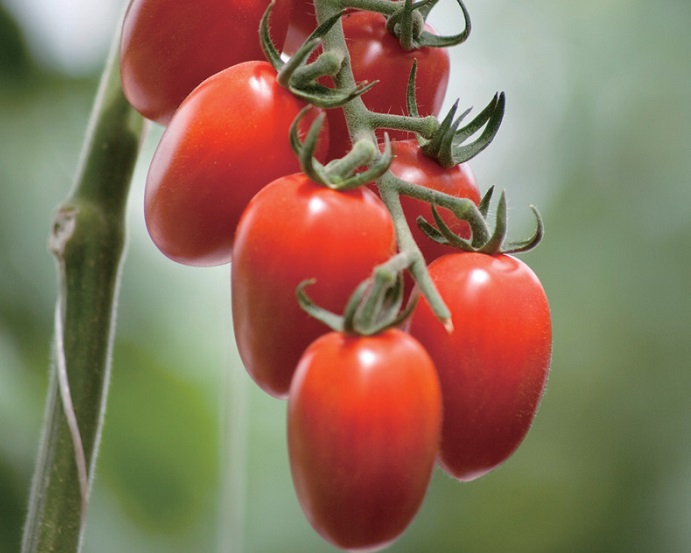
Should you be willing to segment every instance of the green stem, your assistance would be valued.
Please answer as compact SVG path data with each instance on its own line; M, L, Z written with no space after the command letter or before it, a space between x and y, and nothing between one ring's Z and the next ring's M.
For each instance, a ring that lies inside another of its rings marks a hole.
M390 15L400 9L400 0L345 0L340 4L344 7L349 7L361 10L373 11L387 15Z
M428 188L419 186L397 178L397 177L390 176L385 186L395 189L397 193L412 197L428 203L449 209L460 219L467 221L472 230L473 242L484 243L489 239L489 229L485 218L479 208L470 200L449 195L445 193Z
M368 116L370 125L374 128L385 129L394 129L410 131L417 133L426 138L430 138L439 129L439 124L434 116L422 117L411 117L393 114L389 114L373 112L369 112Z
M437 317L447 328L451 328L450 313L429 276L424 259L412 235L401 206L398 187L400 182L388 170L377 182L381 195L391 214L395 224L399 251L409 256L411 260L410 270L422 293L426 298ZM373 121L396 127L396 123L381 114L374 114L367 109L361 97L357 97L342 106L352 143L355 144L358 140L367 139L377 144ZM324 37L324 51L331 51L343 56L343 63L340 71L334 77L335 87L342 89L349 89L356 86L341 22L339 21ZM315 8L317 19L320 24L340 11L343 6L336 0L315 0ZM433 123L429 117L420 120L421 131L426 132Z
M59 283L55 346L43 429L33 481L22 547L22 553L71 553L79 550L84 528L86 502L96 459L108 388L116 299L125 242L125 211L130 182L143 133L143 120L129 105L121 90L117 56L118 42L116 38L103 74L74 187L67 199L57 209L49 241L50 248L56 259ZM76 420L76 426L68 424L70 419Z
M392 174L387 172L379 181L378 185L382 199L391 213L395 226L399 248L400 252L407 252L412 260L410 264L410 271L417 284L429 303L432 310L447 329L451 330L451 314L437 290L428 273L425 261L413 237L402 209L399 192L397 188L399 180L395 178Z
M327 33L323 40L325 51L333 52L343 59L341 69L334 77L335 88L343 90L350 90L356 87L356 81L354 77L344 35L341 20ZM376 138L373 130L369 123L369 111L359 95L346 103L342 108L345 115L347 125L353 144L364 138L368 138L376 144ZM319 0L314 2L317 20L320 24L339 13L342 8L340 3L336 0Z

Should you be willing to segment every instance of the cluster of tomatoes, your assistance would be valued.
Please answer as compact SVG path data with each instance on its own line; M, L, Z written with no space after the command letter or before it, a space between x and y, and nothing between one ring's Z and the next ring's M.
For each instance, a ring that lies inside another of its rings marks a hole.
M428 203L401 194L399 201L412 236L429 267L425 271L451 315L444 326L425 296L405 317L364 335L351 322L334 331L300 306L295 296L310 278L309 298L329 313L344 313L375 268L387 263L400 249L400 229L373 184L342 190L320 184L303 172L289 135L295 120L303 137L316 119L322 122L313 156L325 163L345 155L352 148L344 113L340 108L324 110L312 106L280 84L275 66L266 60L256 35L268 1L202 0L190 3L161 0L132 0L124 21L121 50L121 71L124 94L140 113L166 127L152 160L146 184L145 219L153 242L167 257L186 265L209 266L231 262L232 309L236 343L246 369L257 384L272 396L288 399L288 447L295 489L308 520L325 539L342 549L379 548L391 542L407 527L422 503L435 464L459 480L473 480L498 466L517 449L532 422L545 384L551 356L550 310L540 281L527 266L495 245L464 252L432 240L415 224L417 219L433 220L462 241L472 235L471 226L447 210L432 210ZM438 115L448 82L449 59L445 49L427 47L406 51L388 31L384 14L359 9L350 11L339 20L348 46L351 70L357 81L380 81L361 98L371 112L406 114L408 73L417 59L417 106L419 115ZM412 133L394 129L394 158L387 170L399 180L451 198L464 198L482 207L478 185L467 163L444 167L424 153ZM270 38L290 57L317 25L311 0L277 0L271 14Z

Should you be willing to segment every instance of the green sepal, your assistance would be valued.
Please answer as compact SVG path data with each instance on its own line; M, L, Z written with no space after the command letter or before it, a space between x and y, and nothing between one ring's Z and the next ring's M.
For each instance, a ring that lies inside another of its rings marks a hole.
M388 16L386 25L387 31L398 38L403 49L408 51L425 47L440 48L448 48L465 42L470 35L471 27L470 15L462 0L456 0L463 13L464 21L464 30L458 34L445 36L431 33L424 29L424 23L432 9L438 2L438 0L423 0L416 2L405 0L400 8Z
M278 73L285 64L281 57L281 54L274 45L269 33L269 23L270 15L273 9L276 0L271 0L271 1L264 12L260 22L259 33L260 44L266 58Z
M425 235L432 240L437 243L447 245L449 242L439 230L431 224L422 216L418 215L416 219L416 224ZM431 206L434 215L434 211L436 208L436 206L432 205Z
M496 135L502 122L505 110L505 94L501 92L496 94L487 106L469 123L463 127L459 126L471 110L467 110L456 119L455 114L459 102L454 103L450 111L440 124L439 128L430 139L419 139L421 149L430 157L436 160L442 167L449 168L469 160L485 149L492 141ZM483 131L476 140L467 144L466 141L484 127Z
M404 296L404 286L403 271L408 268L411 262L410 256L404 253L400 253L375 268L368 282L367 292L363 298L358 302L357 307L351 314L346 311L346 319L350 314L353 321L352 326L356 332L365 335L372 335L398 325L413 312L410 306L401 312Z
M414 59L409 76L406 94L406 102L409 116L420 120L427 119L431 119L432 123L428 128L427 132L422 132L422 130L416 131L418 135L420 135L422 140L430 140L439 134L440 122L433 116L421 117L417 104L416 86L417 70L417 59Z
M293 94L307 102L321 108L328 109L339 108L354 98L363 94L372 88L377 82L370 83L363 82L357 84L354 88L344 91L330 88L315 82L298 88L292 87L288 87Z
M318 320L333 330L340 332L344 332L344 317L319 306L313 302L305 292L305 288L316 283L316 279L304 279L296 288L296 296L299 306L312 317Z
M311 124L303 143L299 136L299 125L304 115L314 107L306 105L299 113L291 125L289 136L291 147L298 158L302 170L312 181L326 185L327 180L324 171L324 167L314 156L315 151L320 132L326 117L326 113L320 113Z
M482 246L477 249L478 252L491 254L496 253L501 251L504 240L506 236L508 223L507 219L506 200L506 194L503 189L499 197L499 198L495 220L495 227L493 232L489 239Z
M491 186L483 196L478 206L478 208L483 217L487 217L489 210L490 205L494 190L494 186Z
M438 243L455 247L467 251L474 251L474 247L471 243L455 234L442 219L435 204L431 204L431 210L437 227L434 227L421 216L418 217L417 222L418 226L425 234L429 238Z
M535 248L542 240L544 236L544 224L541 216L538 210L534 205L529 205L530 208L536 220L536 227L533 235L526 239L521 241L510 241L503 246L502 251L504 253L520 253L529 251Z
M303 143L299 138L299 123L311 106L303 108L291 125L290 134L290 143L293 150L299 159L302 171L313 181L336 190L344 190L353 189L378 179L387 171L393 159L393 153L388 134L385 134L384 151L380 152L377 146L370 139L362 139L355 143L350 151L342 158L332 161L325 166L314 157L317 142L325 117L324 113L320 114L311 125ZM361 171L362 166L366 168Z
M344 12L342 11L329 18L315 29L295 53L286 61L281 57L281 53L272 42L269 31L269 18L276 0L272 0L265 11L260 24L260 43L267 59L277 72L277 82L296 96L313 105L326 109L340 107L354 98L363 94L373 87L376 83L361 82L348 89L330 88L316 81L321 77L335 75L340 69L343 60L331 52L323 52L314 62L308 62L310 56L321 43L323 38L341 18Z
M374 181L381 177L389 168L393 160L393 153L388 133L384 135L384 149L381 153L370 139L363 139L356 142L351 150L343 158L330 162L326 167L326 173L334 188L341 190L351 189ZM359 147L373 154L368 161L365 171L356 172L363 165L357 161L365 156L356 156Z
M403 49L407 51L413 50L419 48L417 38L422 33L424 26L424 19L422 15L418 10L421 6L429 3L429 0L423 0L414 4L411 0L405 0L401 8L397 10L386 19L386 28L389 33L398 39Z
M310 285L315 283L315 279L308 279L301 282L296 289L296 295L299 305L310 315L323 323L333 330L353 335L368 336L380 333L387 329L401 325L412 313L415 307L417 298L412 300L403 309L404 291L403 271L409 267L412 261L408 254L400 253L373 269L372 276L361 282L352 293L341 316L317 305L310 299L305 290Z
M411 117L420 117L420 116L417 104L416 89L417 63L417 59L414 59L409 76L406 97L408 112Z
M491 255L502 253L510 254L529 251L537 246L543 238L544 232L544 225L538 210L534 206L530 206L536 220L536 228L532 235L527 239L516 241L506 241L508 225L506 194L503 190L498 201L494 229L490 237L480 238L475 232L469 241L455 234L441 217L435 204L431 204L431 208L436 227L420 216L416 221L419 227L427 237L438 243L452 246L465 251L483 253ZM492 187L484 196L479 207L481 213L486 219L493 190ZM460 217L460 219L469 221L469 219Z

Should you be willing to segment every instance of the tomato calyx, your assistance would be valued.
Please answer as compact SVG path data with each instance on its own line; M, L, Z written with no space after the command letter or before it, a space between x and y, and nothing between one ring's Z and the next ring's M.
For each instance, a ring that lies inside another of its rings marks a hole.
M291 147L298 157L302 170L313 181L335 190L348 190L371 182L381 177L388 169L393 159L393 154L390 142L386 134L382 153L370 139L366 138L357 141L345 156L331 161L325 165L321 164L314 155L321 129L326 115L322 113L314 120L309 129L304 141L300 140L298 129L300 121L310 108L306 107L300 112L291 126L290 135Z
M462 0L456 0L463 13L464 21L464 30L456 35L443 36L430 32L424 28L424 24L433 7L437 4L439 0L423 0L415 3L411 0L405 0L402 6L387 17L387 31L398 38L403 49L408 51L425 47L446 48L463 43L469 36L471 29L470 16Z
M418 141L423 152L438 162L442 167L449 168L469 160L485 149L492 141L498 132L505 112L506 101L505 92L498 92L481 112L462 128L461 124L466 117L471 112L472 108L466 110L456 117L459 101L457 100L432 135L427 138L418 136ZM408 84L407 100L409 112L412 117L419 117L415 93L416 64L413 64ZM469 139L481 130L480 136L474 141L467 143Z
M422 217L418 217L416 222L420 228L428 237L436 242L453 246L465 251L489 254L510 254L524 252L534 249L542 240L544 233L544 226L540 213L534 205L530 206L536 221L536 229L529 238L515 241L506 241L508 225L506 193L502 190L497 205L494 230L490 235L477 236L473 231L470 241L462 238L453 232L441 217L435 204L431 204L432 211L436 227L431 224ZM492 186L482 199L478 209L484 218L488 217L489 207L494 190Z
M377 83L360 82L349 88L330 88L317 81L320 77L336 75L341 69L343 58L333 51L323 52L312 62L308 61L313 51L321 45L322 39L342 17L344 11L339 12L326 20L313 31L292 57L285 61L281 58L281 54L272 41L269 31L269 18L276 0L272 0L265 12L260 25L260 41L266 57L277 72L277 82L296 96L312 105L326 109L339 107L368 91Z
M506 99L504 91L496 93L486 107L469 122L461 128L461 124L470 113L472 108L466 110L456 117L459 101L455 102L441 123L433 116L421 117L418 110L415 90L416 84L417 64L414 60L408 81L407 96L408 116L371 112L367 112L367 121L372 128L382 129L383 128L410 131L416 134L422 151L446 169L468 161L484 150L493 140L500 128L505 111ZM481 134L473 141L467 141L479 132Z
M325 324L333 330L351 335L364 336L371 336L401 325L413 312L418 298L412 299L404 309L404 286L403 271L409 268L414 259L406 252L402 252L374 268L371 276L360 283L349 298L342 315L332 312L317 305L310 299L305 290L309 286L315 283L316 279L307 279L301 282L295 291L299 305L310 315Z
M403 1L397 0L345 0L341 5L348 8L379 13L385 16L387 20L386 27L388 32L399 40L403 49L408 51L425 47L446 48L460 44L466 41L471 31L470 15L462 0L456 0L463 13L464 27L462 31L454 35L445 36L434 34L425 28L425 23L429 14L439 0L422 0L415 2L408 0Z

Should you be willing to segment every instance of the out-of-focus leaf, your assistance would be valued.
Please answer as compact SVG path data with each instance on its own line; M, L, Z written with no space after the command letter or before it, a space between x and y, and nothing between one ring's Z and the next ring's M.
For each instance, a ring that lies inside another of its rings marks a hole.
M0 3L0 85L16 83L25 78L29 73L32 65L26 49L26 46L22 32L18 25L10 16L6 9Z
M99 480L108 485L130 517L145 529L168 533L182 532L198 522L198 517L215 502L214 492L217 479L217 422L208 398L195 384L183 380L161 366L152 352L122 344L116 351L117 367L114 373L98 472Z

